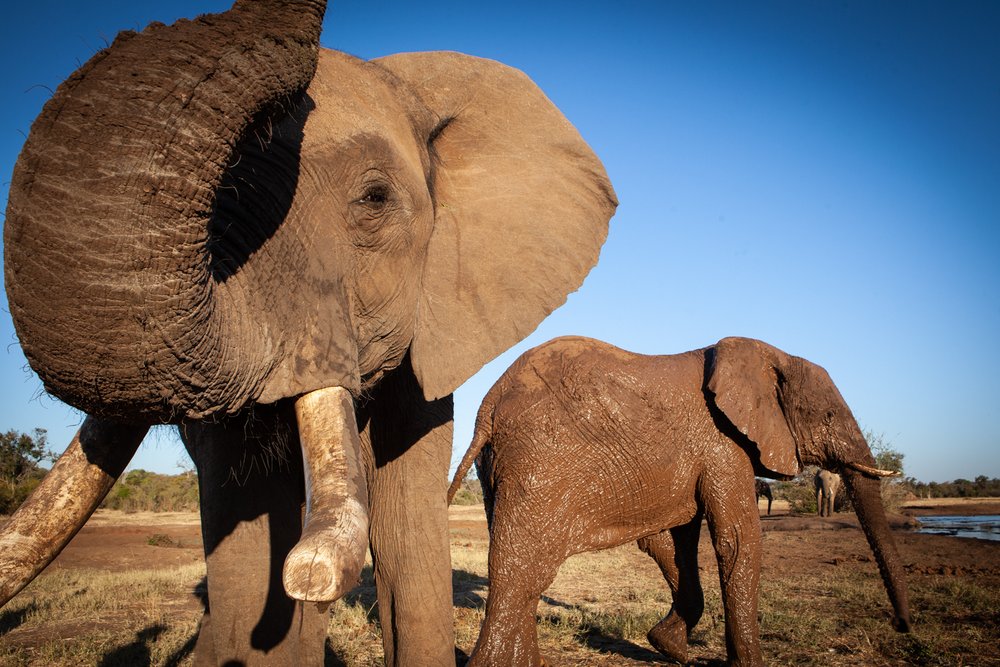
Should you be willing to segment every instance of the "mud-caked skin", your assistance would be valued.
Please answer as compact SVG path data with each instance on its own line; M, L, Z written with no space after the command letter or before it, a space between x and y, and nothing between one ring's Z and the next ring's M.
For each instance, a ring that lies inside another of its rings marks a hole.
M521 355L488 392L479 411L472 443L456 474L451 493L475 460L486 500L490 534L489 570L490 586L485 619L470 665L535 666L541 664L534 625L538 599L568 555L634 542L658 562L675 600L667 616L648 632L651 644L669 658L685 661L688 635L703 613L703 595L698 575L697 550L702 517L707 520L719 564L728 657L733 665L761 665L757 608L761 537L754 474L781 478L797 474L800 465L814 464L841 470L882 574L899 630L910 627L905 577L880 501L879 469L847 405L823 368L753 339L728 338L711 347L672 356L641 356L589 338L569 337L552 340Z
M210 600L195 649L198 663L321 664L326 604L352 586L369 545L375 570L387 665L452 665L454 646L446 497L452 416L451 392L490 359L518 341L578 287L596 260L617 202L602 165L566 118L524 74L493 61L447 52L401 54L367 62L317 45L326 3L321 0L238 0L230 11L121 34L60 86L33 125L11 179L4 231L6 290L19 342L48 391L88 414L84 433L56 482L49 482L0 541L0 591L13 596L72 536L128 461L151 423L178 423L199 474ZM73 496L84 497L72 512L44 511Z

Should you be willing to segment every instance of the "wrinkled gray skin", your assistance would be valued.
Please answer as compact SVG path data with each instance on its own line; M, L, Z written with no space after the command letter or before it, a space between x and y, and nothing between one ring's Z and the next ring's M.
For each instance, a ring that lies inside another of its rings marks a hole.
M697 548L702 516L708 523L719 564L728 657L732 664L761 665L757 605L762 540L753 475L792 477L802 465L822 465L840 469L877 561L894 611L897 630L910 628L905 576L881 505L879 471L852 414L823 368L752 339L728 338L711 347L673 356L641 356L589 338L557 338L521 355L489 391L479 411L473 440L451 486L453 494L474 459L484 491L490 531L489 590L484 624L469 665L537 666L542 663L535 632L535 615L540 594L551 583L560 564L571 554L616 546L633 540L658 563L674 596L674 604L667 616L649 632L649 642L669 658L685 662L688 634L701 616L704 601L698 575Z
M817 501L817 511L820 516L832 516L835 511L836 498L841 484L841 476L836 473L827 470L819 469L814 476L814 486L816 491Z
M351 587L371 547L387 665L454 664L446 492L452 428L452 391L483 364L526 335L579 284L595 262L617 201L602 166L572 126L525 75L500 64L454 53L404 54L367 62L317 46L324 1L246 0L224 13L121 35L60 86L33 126L12 178L4 235L7 291L19 341L47 390L90 415L58 469L0 534L0 600L6 601L60 552L123 469L151 423L177 423L199 474L209 602L197 639L197 663L321 664L327 603ZM303 502L312 498L303 529Z

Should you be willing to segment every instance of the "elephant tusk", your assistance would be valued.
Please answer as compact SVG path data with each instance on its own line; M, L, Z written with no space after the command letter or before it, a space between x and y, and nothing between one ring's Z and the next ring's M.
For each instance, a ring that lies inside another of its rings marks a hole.
M847 466L867 476L877 478L894 477L899 476L902 474L895 471L880 469L859 463L851 462L846 464Z
M68 447L39 485L12 516L0 534L0 607L35 578L60 552L85 523L112 487L131 459L148 430L148 425L118 424L88 417Z
M283 573L283 582L287 594L294 599L327 603L337 600L349 591L358 581L368 545L368 512L367 485L360 458L360 443L351 394L341 386L306 393L296 401L295 408L305 467L307 507L303 535L286 558Z

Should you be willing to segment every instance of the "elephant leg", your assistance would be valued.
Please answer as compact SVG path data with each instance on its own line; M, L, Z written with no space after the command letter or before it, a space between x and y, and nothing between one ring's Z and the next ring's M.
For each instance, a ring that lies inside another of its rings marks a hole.
M452 666L455 662L454 620L448 522L447 493L453 430L453 402L451 396L427 403L407 363L381 382L372 401L361 410L362 448L369 479L370 538L386 666Z
M759 514L755 505L750 504L749 499L753 497L753 472L750 462L742 452L735 451L723 462L710 465L701 482L705 512L717 557L725 619L725 632L729 665L758 667L763 664L760 647L758 615L758 603L762 542Z
M476 646L467 667L538 667L546 664L538 649L536 622L537 608L541 594L550 586L565 556L559 549L563 542L559 537L547 534L540 540L538 527L545 522L525 517L546 516L532 513L529 508L521 507L516 521L511 519L511 513L505 509L501 490L496 489L497 503L493 511L493 525L490 537L489 564L489 589L484 620Z
M700 514L687 524L639 540L638 545L646 553L651 556L658 565L672 593L673 603L667 615L648 632L647 637L651 645L670 659L682 663L686 663L688 639L692 630L700 619L704 609L704 597L698 569L698 547L702 518Z
M282 583L282 569L286 554L300 537L304 483L293 420L287 423L279 408L257 408L256 413L213 424L188 425L181 428L183 440L198 470L203 538L206 557L208 598L195 649L195 664L276 664L323 665L328 615L313 604L297 602L286 596Z

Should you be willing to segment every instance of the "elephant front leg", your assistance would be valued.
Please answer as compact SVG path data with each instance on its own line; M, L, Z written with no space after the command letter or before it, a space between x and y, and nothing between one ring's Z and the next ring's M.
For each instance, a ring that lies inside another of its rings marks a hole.
M452 423L453 403L450 397L426 403L407 365L382 381L372 402L364 408L362 442L369 477L370 537L386 666L454 666L455 646L447 494L453 428Z
M647 637L651 645L668 658L683 664L687 661L688 637L704 611L704 597L698 569L698 547L702 518L700 513L689 523L637 541L639 547L656 561L672 593L673 603L667 615L648 632Z
M752 467L742 452L738 452L726 464L713 466L715 474L707 473L702 481L702 490L706 516L718 561L721 591L725 617L725 632L728 658L731 665L757 667L763 664L759 637L758 604L762 541L759 516L754 495L754 481Z
M281 426L266 409L255 415L218 424L202 424L181 428L184 442L198 470L204 547L206 556L208 598L195 649L195 665L262 664L323 665L328 617L313 604L302 603L287 597L282 584L282 567L287 554L301 536L303 481L294 432Z

